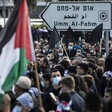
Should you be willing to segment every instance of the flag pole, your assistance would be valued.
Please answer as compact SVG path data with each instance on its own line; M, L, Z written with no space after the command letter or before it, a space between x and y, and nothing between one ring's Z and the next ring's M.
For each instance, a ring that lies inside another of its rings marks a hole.
M106 31L105 43L106 51L106 56L110 55L109 54L109 31Z
M102 49L102 39L100 39L100 44L99 42L100 47L100 51L99 51L101 55Z
M41 94L40 89L40 85L39 76L37 68L37 62L35 60L34 65L34 66L36 77L37 87L39 92L38 93L39 101L40 107L43 107L42 102Z
M69 55L68 54L62 41L63 41L63 37L62 36L61 43L62 47L64 50L67 57L69 58Z

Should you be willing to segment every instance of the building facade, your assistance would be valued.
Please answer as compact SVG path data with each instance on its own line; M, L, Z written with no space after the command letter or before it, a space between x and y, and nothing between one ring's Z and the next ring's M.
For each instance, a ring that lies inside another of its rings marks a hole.
M8 18L9 17L12 11L14 6L13 1L14 0L0 0L0 18L5 18L3 17ZM34 10L32 14L31 15L32 18L38 18L40 13L41 13L41 11L45 8L48 3L52 1L52 2L63 1L67 1L65 0L36 0L38 1L36 5L38 7L36 9L38 10ZM110 0L84 0L87 1L112 1ZM71 0L74 1L83 1L81 0Z
M6 17L4 18L8 18L10 15L13 9L14 5L12 0L0 0L0 17L2 18Z
M14 6L13 1L14 0L0 0L0 18L5 18L3 17L8 18L10 16ZM58 0L36 0L38 1L36 5L37 5L37 11L33 11L33 14L32 12L31 17L35 17L33 18L38 17L39 13L44 9L47 4L47 1L51 1L55 2ZM46 2L45 3L45 1L46 1ZM37 15L36 16L36 14L37 14Z

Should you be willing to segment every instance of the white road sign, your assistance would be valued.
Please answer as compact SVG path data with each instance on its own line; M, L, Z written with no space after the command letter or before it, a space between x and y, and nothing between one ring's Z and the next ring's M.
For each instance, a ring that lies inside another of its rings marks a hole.
M106 30L110 30L111 28L111 19L112 21L111 14L111 2L56 2L49 4L43 11L40 15L40 16L44 22L48 25L51 30L52 28L53 30L54 26L58 29L56 30L67 30L70 25L73 30L92 30L97 26L102 23L103 23L103 29Z

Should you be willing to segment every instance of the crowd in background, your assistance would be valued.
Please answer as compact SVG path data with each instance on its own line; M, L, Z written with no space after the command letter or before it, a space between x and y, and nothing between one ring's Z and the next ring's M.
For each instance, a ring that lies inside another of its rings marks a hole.
M26 68L26 72L20 77L14 86L4 96L4 109L9 109L4 112L35 112L39 111L46 112L112 112L112 43L110 39L109 44L109 55L106 55L106 51L103 44L96 44L93 46L86 42L84 38L82 38L75 43L71 41L68 44L59 42L54 49L49 50L49 42L50 34L39 32L38 35L40 36L35 35L34 40L34 44L37 67L36 69L39 77L40 91L37 85L37 80L36 76L34 63L30 62ZM43 107L40 107L39 98L39 94L41 94L42 102Z

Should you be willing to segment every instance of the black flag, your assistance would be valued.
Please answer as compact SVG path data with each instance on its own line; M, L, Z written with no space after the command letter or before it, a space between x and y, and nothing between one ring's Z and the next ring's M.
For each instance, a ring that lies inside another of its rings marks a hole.
M53 31L50 38L49 49L49 50L55 48L55 46L60 40L56 27L54 27Z
M64 42L67 46L69 42L71 42L75 43L74 33L70 26L69 27L65 33L65 35L63 39L63 44Z
M100 40L102 37L103 23L102 23L96 27L91 33L89 40L88 38L88 43L93 46L95 44L98 42L100 42Z

